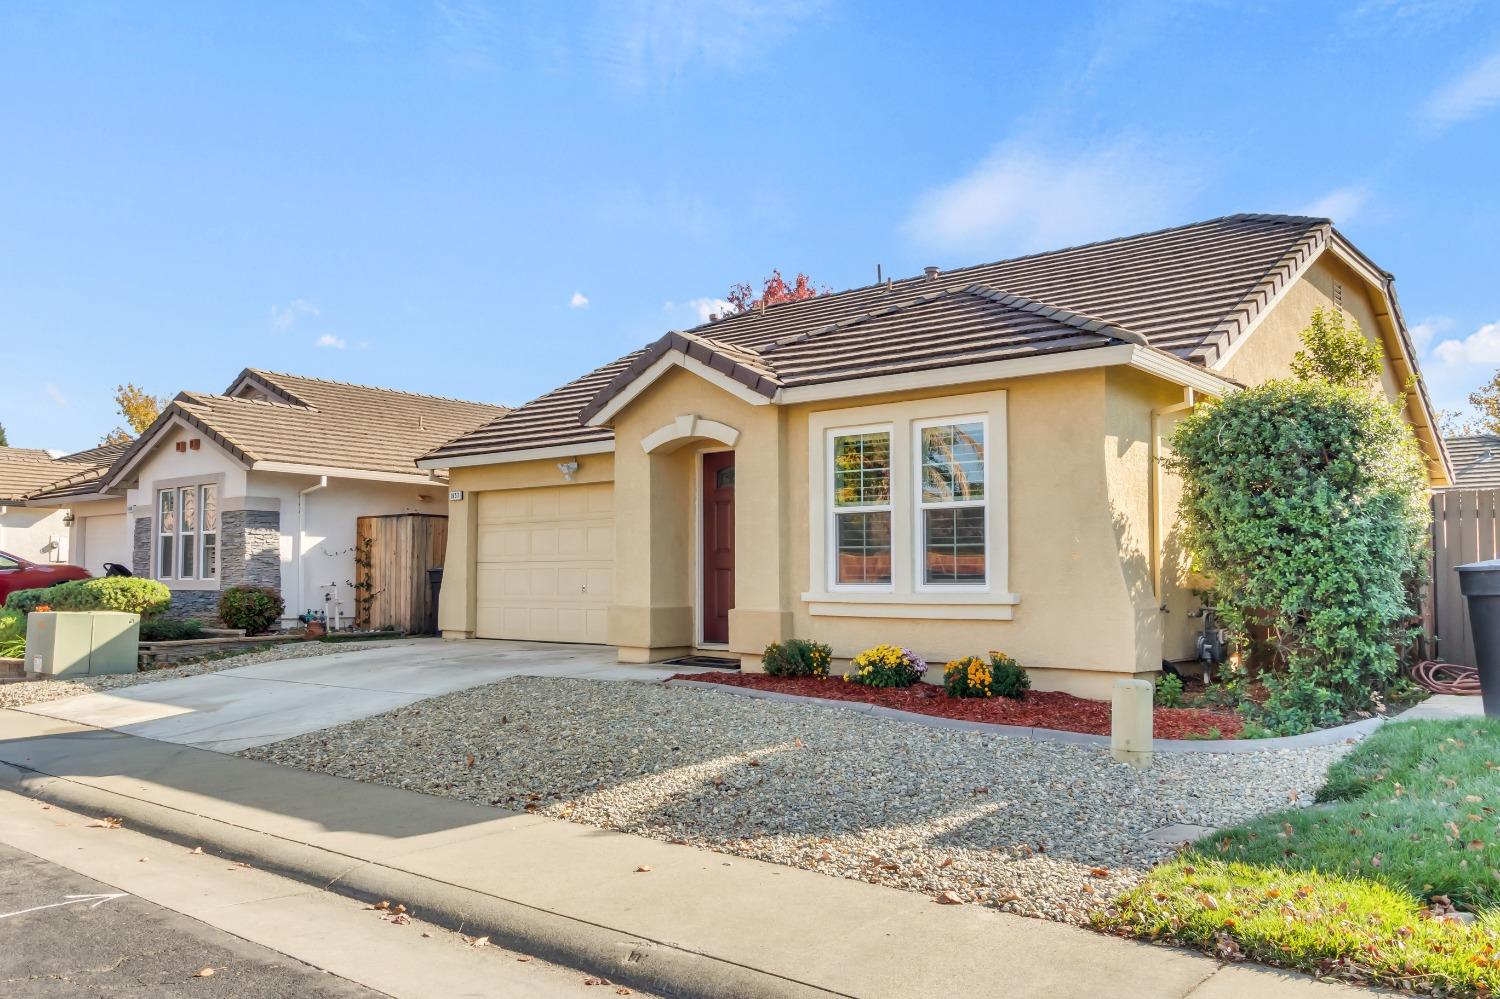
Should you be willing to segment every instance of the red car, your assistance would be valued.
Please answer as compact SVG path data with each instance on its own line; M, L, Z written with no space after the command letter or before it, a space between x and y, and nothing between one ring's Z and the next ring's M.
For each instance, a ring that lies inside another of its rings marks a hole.
M67 581L91 578L91 574L81 567L67 564L38 564L0 550L0 605L12 591L49 587L55 584Z

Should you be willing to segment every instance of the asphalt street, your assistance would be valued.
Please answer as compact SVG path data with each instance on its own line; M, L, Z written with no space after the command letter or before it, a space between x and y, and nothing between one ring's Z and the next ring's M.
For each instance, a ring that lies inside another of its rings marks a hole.
M350 999L382 995L131 895L109 898L120 890L0 843L0 994L12 999L39 997L187 996L263 999Z

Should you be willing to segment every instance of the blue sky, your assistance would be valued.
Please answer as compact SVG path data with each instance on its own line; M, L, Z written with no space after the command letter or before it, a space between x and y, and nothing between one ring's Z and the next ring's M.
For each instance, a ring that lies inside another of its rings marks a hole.
M1430 0L1317 2L958 4L720 0L577 2L24 3L0 3L0 336L6 359L0 417L13 445L83 449L116 424L111 388L127 379L165 396L185 388L220 392L245 365L509 404L527 400L670 329L692 325L733 282L802 269L835 289L871 282L878 264L895 274L969 263L1242 211L1329 213L1361 248L1396 275L1404 310L1424 344L1424 371L1440 405L1453 408L1500 367L1500 3Z

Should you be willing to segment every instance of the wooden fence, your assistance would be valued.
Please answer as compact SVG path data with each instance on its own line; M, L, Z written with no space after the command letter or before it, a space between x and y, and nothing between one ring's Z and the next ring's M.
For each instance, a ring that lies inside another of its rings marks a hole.
M431 630L435 610L427 570L443 566L446 549L447 517L442 515L402 514L398 515L360 517L357 521L356 586L356 622L358 626L379 630L392 629L410 633L423 633Z
M1432 577L1427 604L1424 610L1425 628L1435 647L1429 654L1441 661L1471 665L1475 662L1473 642L1466 602L1461 593L1455 566L1497 557L1497 513L1500 509L1500 489L1452 489L1433 494L1433 554Z

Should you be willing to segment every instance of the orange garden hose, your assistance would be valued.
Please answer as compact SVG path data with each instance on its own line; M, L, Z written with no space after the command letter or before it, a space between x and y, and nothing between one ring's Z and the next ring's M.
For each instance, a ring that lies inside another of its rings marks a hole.
M1415 683L1436 694L1477 695L1481 693L1477 667L1425 660L1418 663L1411 668L1410 675Z

